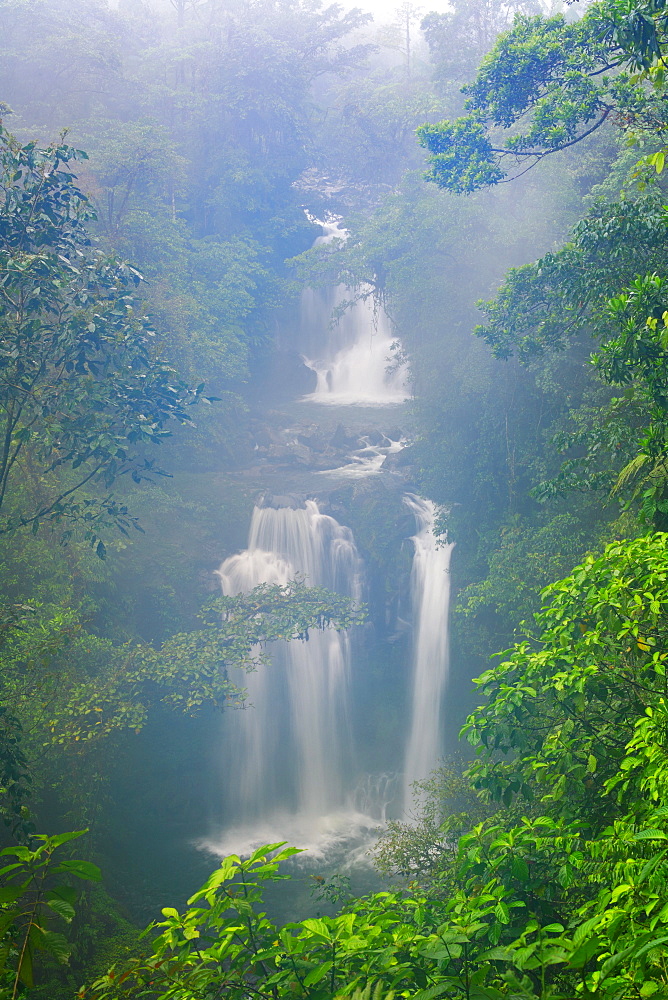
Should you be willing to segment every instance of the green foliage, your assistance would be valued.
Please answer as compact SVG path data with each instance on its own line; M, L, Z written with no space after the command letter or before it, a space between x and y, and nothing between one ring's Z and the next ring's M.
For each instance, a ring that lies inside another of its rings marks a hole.
M2 801L0 812L4 824L20 842L24 840L34 831L27 805L32 779L28 770L28 762L21 746L22 727L19 721L8 711L6 706L0 706L0 794Z
M452 122L443 122L433 125L423 125L418 130L418 137L422 145L429 149L431 169L429 179L457 194L469 193L479 188L496 184L505 176L493 157L494 150L482 123L471 115Z
M470 716L463 733L483 754L471 771L476 786L509 803L515 796L538 797L542 803L558 803L568 816L585 814L591 823L605 822L611 804L600 796L600 786L617 772L635 722L647 706L664 691L666 572L668 536L657 534L628 542L608 544L602 557L589 556L569 577L544 589L545 607L536 617L537 632L514 647L509 658L481 676L478 683L489 703Z
M542 500L571 488L588 490L614 487L614 493L624 495L644 464L649 477L641 488L631 492L631 502L637 499L643 521L665 526L665 461L666 365L664 338L665 289L660 273L665 269L665 211L655 194L637 200L598 205L574 230L573 238L564 248L510 273L496 299L485 306L489 321L475 331L491 345L496 356L507 358L514 352L526 363L553 351L567 351L572 358L581 356L593 337L600 343L599 351L590 357L600 378L608 385L625 387L624 395L586 408L571 407L570 428L556 437L554 443L569 456L557 478L536 488L533 494ZM637 277L638 269L646 266L657 270Z
M517 839L523 828L478 830L479 845L468 854L471 872L483 877L493 869L507 886L509 876L518 877L539 895L529 906L535 912L551 907L568 931L557 943L568 966L581 971L583 996L664 995L665 915L661 898L665 877L663 786L666 763L665 720L665 627L666 535L657 535L609 546L601 559L590 558L568 578L544 591L549 602L536 621L544 630L529 643L519 644L508 661L480 679L490 696L489 706L474 713L465 729L483 756L471 771L474 782L494 795L535 797L550 815L523 824L532 834L523 849ZM501 873L504 851L511 871Z
M253 670L267 665L267 658L255 648L278 639L307 641L310 629L331 627L345 629L363 620L363 614L349 599L320 588L311 588L298 581L285 586L263 584L247 594L213 599L201 613L205 628L169 638L158 651L139 650L138 679L156 680L159 686L167 689L161 698L169 704L191 713L207 702L221 708L228 704L243 701L244 694L228 676L233 669Z
M543 817L506 834L491 826L485 839L478 830L461 840L462 874L486 869L494 874L484 886L456 892L448 901L435 905L433 899L383 892L349 903L337 917L309 918L277 928L262 911L262 884L281 878L277 866L297 851L279 844L261 846L247 861L231 855L188 902L185 913L171 907L163 908L164 919L148 929L159 932L152 942L152 953L117 966L77 995L88 1000L149 996L162 1000L195 1000L200 997L245 995L326 998L406 993L424 1000L440 997L486 1000L584 997L611 997L653 980L656 988L640 995L662 995L660 946L664 943L658 897L653 928L629 943L629 929L620 918L641 907L613 907L590 916L592 907L583 906L570 929L547 915L554 910L559 892L553 883L546 898L541 875L553 875L563 857L579 875L583 853L573 852L574 832ZM644 864L644 872L636 881L636 903L661 884L656 865ZM661 830L636 832L631 843L660 839ZM620 882L607 898L622 899L632 887ZM541 917L526 910L538 901ZM564 872L557 884L562 888L567 884Z
M547 155L567 148L599 129L613 113L620 124L647 128L662 112L654 113L638 82L621 67L648 69L659 55L664 30L660 12L650 5L630 18L622 16L616 4L592 3L581 19L569 25L560 14L550 17L517 15L512 28L500 37L494 49L484 58L474 82L464 88L469 116L435 126L424 126L419 133L420 142L429 150L431 170L427 176L440 186L464 194L506 179L505 161L511 160L521 173ZM511 131L507 139L495 138L498 129Z
M550 941L550 926L538 933L542 951L532 964L524 954L517 964L512 954L489 951L490 932L507 924L509 911L520 903L505 904L502 891L484 889L470 899L461 894L438 908L425 899L384 892L349 903L338 916L306 919L277 929L260 909L262 882L277 880L279 863L296 852L275 843L260 848L246 861L230 855L189 902L185 913L165 907L151 955L114 969L80 994L86 1000L141 996L187 1000L209 995L244 996L250 988L257 997L288 996L319 998L350 997L355 991L381 993L411 990L416 997L426 1000L439 996L477 998L502 995L486 992L494 962L500 961L522 968L546 965L546 943Z
M487 320L475 330L491 347L496 357L507 358L514 354L525 360L552 351L565 349L582 339L587 350L592 333L602 340L610 339L614 330L608 300L632 282L640 271L660 271L666 266L665 239L666 218L661 197L651 193L638 199L595 203L586 217L575 226L569 241L557 251L546 254L534 263L510 270L494 300L483 304Z
M199 396L177 380L173 370L155 357L152 345L154 334L143 317L137 317L131 291L141 278L131 267L92 249L84 226L91 213L68 165L86 155L59 142L44 150L33 142L23 146L2 128L0 139L2 225L0 231L0 320L3 348L0 364L0 396L3 412L0 455L0 505L3 509L2 532L30 525L35 532L42 521L81 525L100 556L105 556L98 525L111 520L124 532L132 522L126 508L112 498L80 497L87 483L98 482L108 489L119 476L130 473L137 482L153 469L153 461L146 458L145 449L166 437L170 420L188 421L187 407ZM12 491L20 457L28 450L40 485L29 508L17 506Z
M30 731L31 755L40 756L48 746L81 753L106 736L125 730L140 730L151 704L159 700L178 710L194 713L207 703L220 709L243 701L244 692L231 677L232 671L265 668L266 658L256 647L278 639L306 640L311 628L347 628L362 617L347 598L298 583L285 586L262 585L247 595L214 599L201 614L204 628L172 636L157 647L135 641L117 645L87 632L79 614L58 608L26 608L32 613L11 629L2 647L3 697Z
M456 870L459 838L490 812L464 776L464 762L457 758L440 763L428 780L414 783L413 790L418 806L409 820L390 820L373 850L373 862L377 870L386 877L402 880L413 893L419 888L431 898L446 898L459 888Z
M509 802L513 797L528 815L507 807L462 835L456 848L433 837L430 850L441 853L444 870L459 883L459 905L469 918L480 905L480 885L496 901L494 921L483 933L495 947L472 962L486 989L499 989L499 996L602 998L665 995L666 888L666 788L665 597L668 563L665 535L657 535L609 546L601 558L590 557L567 578L545 590L546 607L537 617L537 635L515 647L511 657L479 679L489 701L473 713L464 731L480 754L469 772L473 784ZM492 967L483 972L484 959L493 959Z
M589 534L581 520L569 514L558 514L543 525L532 524L517 518L500 528L499 547L488 556L488 571L484 580L469 584L460 595L455 612L458 622L457 627L461 642L484 653L493 642L511 635L517 624L530 619L539 606L541 589L557 578L563 576L587 547Z
M321 901L326 901L334 906L344 901L350 900L352 896L350 889L350 876L343 875L338 872L330 876L326 877L317 875L311 876L313 883L311 890L311 896Z
M624 394L597 408L573 409L570 430L554 438L561 452L584 446L585 458L568 459L553 484L541 484L533 493L541 499L569 488L589 489L607 487L615 494L624 493L645 466L643 484L630 497L639 501L642 520L663 527L666 512L665 475L666 355L664 345L665 281L655 273L636 278L609 299L613 282L627 280L642 261L642 250L630 253L628 222L640 224L646 238L653 227L651 204L648 215L642 203L623 209L623 231L604 232L587 220L579 228L576 242L555 254L511 274L496 301L488 305L491 324L478 330L500 356L508 357L514 346L524 359L539 351L564 349L568 341L594 326L601 348L590 357L601 378L609 385L625 387ZM645 244L657 264L665 264L658 234ZM613 253L605 254L606 244Z
M62 963L68 963L71 948L62 932L51 929L54 917L71 924L78 891L70 884L70 878L98 881L101 877L99 869L88 861L68 859L53 858L54 852L87 831L76 831L53 836L33 835L32 840L39 844L33 849L28 846L8 847L0 851L0 855L11 860L0 869L0 988L5 996L13 999L35 984L35 973L40 951Z

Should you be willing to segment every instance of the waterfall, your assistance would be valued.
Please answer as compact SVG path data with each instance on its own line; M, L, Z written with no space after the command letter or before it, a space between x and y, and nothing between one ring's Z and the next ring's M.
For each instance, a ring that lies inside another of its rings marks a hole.
M364 406L381 406L402 403L407 397L407 373L405 365L392 361L397 343L390 321L382 306L374 305L370 285L360 289L362 297L355 297L352 290L342 285L327 292L306 289L302 296L301 319L305 364L315 372L317 379L315 391L304 398L322 404ZM324 226L325 234L316 239L314 246L348 237L346 231L335 222Z
M286 837L286 829L293 829L303 845L321 820L344 806L352 769L348 705L350 662L350 635L331 629L311 632L309 640L271 643L271 663L237 680L248 689L248 708L230 714L226 720L229 756L227 810L236 825L252 831L254 840L273 825L278 840ZM261 583L284 584L300 576L309 586L323 586L357 599L359 595L360 563L351 531L320 512L316 502L308 499L302 509L258 507L253 512L247 550L226 559L218 570L224 594L231 595L247 591Z
M357 703L351 699L351 636L344 632L312 630L308 641L273 642L268 649L270 663L233 679L248 691L246 708L227 714L225 722L223 822L215 838L199 845L217 854L244 853L260 844L287 840L309 850L310 859L340 857L347 864L368 864L368 848L377 836L378 825L416 810L411 784L428 776L441 754L442 711L448 670L449 563L453 544L438 544L434 534L435 504L410 494L402 498L416 519L410 587L412 628L410 729L407 724L406 742L389 726L389 736L369 754L371 737L382 728L373 717L378 703L369 710L372 675L359 686ZM394 341L389 318L368 299L337 311L353 294L342 285L328 292L305 290L302 300L302 344L308 364L317 375L317 387L306 399L323 405L378 406L405 400L407 370L401 366L388 367ZM288 506L259 505L253 512L247 549L226 559L217 571L226 596L247 592L260 584L283 585L299 577L309 586L321 586L359 600L361 565L351 530L321 512L315 499L296 506L285 500ZM338 468L317 471L333 480L378 479L393 491L391 479L381 479L386 461L407 445L399 429L387 433L373 426L346 439L351 449ZM316 244L347 236L334 222ZM358 727L358 756L354 751L353 724ZM405 749L403 769L396 770L403 743Z
M454 543L439 543L434 534L435 504L408 493L403 500L414 514L418 531L413 537L414 553L411 577L411 598L413 618L412 697L411 722L404 765L404 812L409 813L415 802L411 783L427 778L441 754L442 706L448 675L448 624L450 589L450 558Z

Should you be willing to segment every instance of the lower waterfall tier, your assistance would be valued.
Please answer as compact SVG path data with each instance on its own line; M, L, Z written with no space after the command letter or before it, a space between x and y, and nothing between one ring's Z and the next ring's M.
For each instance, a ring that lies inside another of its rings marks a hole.
M358 650L362 647L362 635L328 629L311 633L308 640L271 643L270 664L235 680L248 690L246 707L226 717L224 756L226 767L223 832L208 849L222 851L224 845L239 851L240 845L287 838L316 850L348 839L351 843L384 822L388 808L393 816L410 813L413 802L412 781L426 778L440 757L442 710L448 667L449 562L452 545L438 543L434 535L435 505L409 494L403 499L416 519L410 585L410 615L412 619L410 690L406 695L410 725L405 728L403 776L390 773L398 748L379 748L377 758L387 751L388 766L376 776L361 772L355 747L364 740L365 719L353 721L352 702L361 679ZM364 569L351 530L321 512L315 500L306 500L302 506L257 506L253 512L247 549L225 560L218 571L224 594L233 595L263 584L285 584L298 577L308 585L325 587L359 601L363 598Z

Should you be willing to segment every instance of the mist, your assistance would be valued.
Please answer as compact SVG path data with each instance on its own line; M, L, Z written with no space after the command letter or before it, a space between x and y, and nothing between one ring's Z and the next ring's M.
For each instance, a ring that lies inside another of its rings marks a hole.
M4 842L10 847L35 835L87 829L86 855L105 875L82 909L90 940L80 937L68 967L47 956L24 989L60 1000L132 950L139 927L187 901L207 875L233 856L230 886L244 885L243 859L286 843L304 851L283 861L290 881L267 889L271 920L336 919L374 891L433 890L434 870L450 872L460 813L486 823L494 794L507 805L527 783L477 795L465 774L475 753L458 733L484 700L473 680L517 640L541 606L540 591L606 542L639 533L638 494L613 508L600 498L633 456L632 436L662 394L625 396L632 411L619 431L613 381L590 363L608 299L636 275L629 261L607 278L608 245L587 243L587 221L616 204L628 155L614 113L587 141L540 152L510 183L435 184L434 163L458 144L429 147L417 130L470 115L480 63L513 26L543 24L541 6L530 2L344 7L315 0L50 1L19 5L0 0L0 105L6 166L0 201L6 223L3 251L25 255L6 272L33 282L2 300L5 437L0 508L5 684L0 725L13 773ZM635 240L646 265L660 274L664 254L644 209ZM571 255L583 252L603 291L569 296ZM493 137L480 155L496 155L507 123L488 109L475 120ZM591 452L584 429L591 424L612 427ZM562 485L583 455L593 478ZM428 905L450 897L446 875ZM518 135L528 111L506 113ZM516 140L499 162L526 154ZM516 99L510 82L497 101Z

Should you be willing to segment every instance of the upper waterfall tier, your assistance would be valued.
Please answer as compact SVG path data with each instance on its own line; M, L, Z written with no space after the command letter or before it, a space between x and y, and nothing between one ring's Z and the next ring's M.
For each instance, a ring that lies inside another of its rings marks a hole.
M384 406L402 403L408 396L408 372L405 363L400 362L400 346L393 332L391 322L382 306L374 302L369 285L354 291L341 285L332 290L324 291L308 289L303 292L301 307L301 324L304 362L317 376L316 389L303 399L331 405ZM324 226L325 234L316 239L314 246L347 237L346 231L335 222Z

